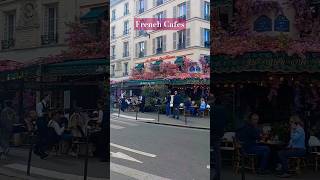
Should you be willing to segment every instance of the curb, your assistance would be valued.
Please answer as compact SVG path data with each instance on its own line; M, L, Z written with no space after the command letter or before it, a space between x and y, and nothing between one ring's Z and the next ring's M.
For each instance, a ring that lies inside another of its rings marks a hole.
M194 129L209 130L210 130L210 128L200 127L192 126L184 125L172 124L166 123L156 122L152 122L142 121L140 122L151 124L165 125L169 126L180 127Z

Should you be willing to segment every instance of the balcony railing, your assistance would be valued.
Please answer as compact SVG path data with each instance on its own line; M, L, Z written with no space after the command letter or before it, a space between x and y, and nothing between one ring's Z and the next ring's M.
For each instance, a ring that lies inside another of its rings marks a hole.
M177 45L178 50L183 49L187 48L186 47L185 43L178 43L178 47Z
M156 3L157 7L158 6L164 3L164 1L162 0L157 0Z
M2 49L9 49L15 46L15 39L10 39L6 40L2 40L1 42L1 45Z
M129 56L129 52L124 52L123 55L123 57L128 57Z
M42 45L46 45L58 43L58 34L52 34L48 35L42 35L41 38L41 43Z
M206 48L210 48L210 41L205 41L204 44L205 49Z
M156 54L162 54L163 53L163 49L161 48L157 48L156 50Z
M144 55L144 52L140 52L139 54L139 58L144 57L145 53Z

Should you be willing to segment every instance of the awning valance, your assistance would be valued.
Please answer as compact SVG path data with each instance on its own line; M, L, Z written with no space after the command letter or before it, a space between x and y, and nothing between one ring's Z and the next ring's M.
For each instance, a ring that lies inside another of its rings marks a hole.
M251 52L253 53L248 53L236 57L232 57L227 55L218 55L212 56L211 67L213 73L223 73L246 72L307 72L311 73L316 72L320 72L320 53L309 53L305 54L305 58L295 55L289 56L286 52L281 53L265 52Z
M184 60L182 56L177 56L177 57L174 63L181 66L184 64Z
M144 67L144 63L138 63L140 64L136 64L135 69L138 70L142 70Z

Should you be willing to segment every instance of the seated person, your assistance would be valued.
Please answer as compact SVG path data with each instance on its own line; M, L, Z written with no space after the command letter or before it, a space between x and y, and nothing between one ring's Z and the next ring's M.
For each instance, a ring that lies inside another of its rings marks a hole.
M305 140L305 133L303 128L303 124L298 116L292 116L290 119L290 132L291 130L290 137L290 141L288 146L287 149L278 152L278 154L282 167L282 171L280 177L285 178L287 178L291 176L288 172L288 158L293 157L303 157L306 155Z
M80 138L85 137L85 131L86 123L87 121L85 116L80 112L80 108L77 108L73 114L72 114L70 118L70 122L69 127L72 133L73 137Z
M265 146L257 144L257 141L259 141L261 136L261 133L258 127L259 116L255 113L251 113L249 116L249 121L241 128L237 131L237 137L242 143L243 152L249 154L254 154L261 158L260 167L258 173L263 174L265 174L269 156L270 152L269 146Z
M205 102L204 98L201 98L200 107L199 108L200 112L204 112L206 110L207 106L206 102Z
M185 106L185 110L189 112L190 112L191 115L195 115L195 110L193 106L192 108L192 104L191 99L189 96L187 100L184 104Z
M35 129L35 123L37 119L37 115L36 111L30 111L25 118L24 121L25 126L27 131L30 132L34 131Z
M52 119L49 121L48 126L48 136L49 144L53 145L53 144L57 143L62 140L69 141L73 140L72 139L72 135L70 134L65 133L65 128L64 126L60 127L61 120L61 112L54 112L52 115Z

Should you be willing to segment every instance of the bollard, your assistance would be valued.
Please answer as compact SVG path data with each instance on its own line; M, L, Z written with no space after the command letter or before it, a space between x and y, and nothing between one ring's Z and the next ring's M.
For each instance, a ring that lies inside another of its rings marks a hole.
M159 124L160 114L160 106L158 106L158 122Z
M242 153L241 158L241 180L245 180L245 172L244 165L245 161L244 163L244 157Z
M33 142L33 135L31 135L33 134L29 135L29 140L30 144L29 153L28 159L27 170L27 175L30 176L31 161L33 148L34 143Z
M89 140L88 136L89 138L89 134L87 131L86 144L86 155L85 159L84 174L84 180L87 180L88 164L88 160L89 152Z
M121 112L120 103L119 105L118 118L120 117L120 110Z
M139 120L137 119L138 117L138 108L134 108L136 109L136 120Z

